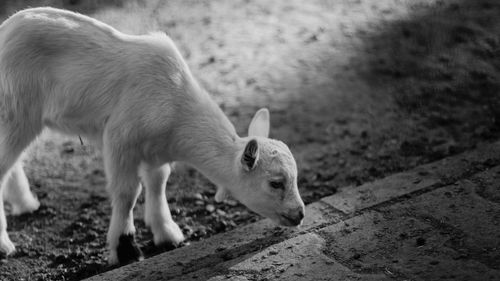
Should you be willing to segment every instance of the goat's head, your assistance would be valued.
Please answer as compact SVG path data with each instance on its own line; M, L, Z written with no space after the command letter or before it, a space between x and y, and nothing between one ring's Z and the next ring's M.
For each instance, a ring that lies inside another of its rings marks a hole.
M270 123L268 109L261 109L255 115L249 126L248 137L242 138L242 148L235 161L239 175L234 187L219 187L216 196L216 201L222 201L228 193L250 209L255 212L271 219L279 224L287 226L297 226L301 224L304 216L304 204L299 193L297 183L297 168L295 160L287 145L280 141L268 138Z

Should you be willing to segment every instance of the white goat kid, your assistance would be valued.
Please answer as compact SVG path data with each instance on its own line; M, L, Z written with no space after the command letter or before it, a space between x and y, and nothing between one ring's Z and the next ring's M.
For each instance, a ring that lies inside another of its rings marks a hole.
M265 108L257 112L249 127L249 137L242 138L237 135L233 126L213 100L198 85L173 42L163 33L138 36L124 34L101 22L80 14L52 8L34 8L18 12L0 25L0 176L4 197L13 207L13 214L35 211L40 205L31 193L19 159L23 151L45 127L71 134L85 136L102 147L107 183L112 205L112 215L107 239L110 248L109 263L116 264L141 259L142 254L134 241L133 209L143 183L146 193L145 223L152 229L155 244L171 243L175 245L184 240L183 234L171 217L165 194L165 187L170 171L169 162L181 161L195 167L219 187L215 199L219 201L230 195L254 211L283 225L294 226L301 224L304 214L304 205L297 189L297 168L291 152L284 143L267 138L269 130L269 113ZM0 200L0 251L7 255L14 251L14 246L8 236L3 200Z

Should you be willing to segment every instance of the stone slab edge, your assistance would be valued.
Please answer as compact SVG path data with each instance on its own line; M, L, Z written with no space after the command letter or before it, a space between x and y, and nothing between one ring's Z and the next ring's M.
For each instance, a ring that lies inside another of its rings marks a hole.
M217 235L205 240L196 242L188 246L164 253L145 260L115 269L89 278L88 281L127 280L145 280L149 272L157 276L161 275L163 280L169 280L182 275L215 265L249 253L254 252L317 228L336 223L360 211L403 196L421 191L431 190L454 182L462 178L500 163L500 142L484 145L480 148L428 164L423 165L407 172L398 173L376 181L364 184L358 187L344 187L336 194L324 198L306 207L306 224L300 229L289 229L278 227L267 219L224 233Z
M478 149L453 156L431 163L423 165L409 171L395 174L382 179L371 182L355 187L345 187L341 189L335 194L321 199L321 201L346 214L351 214L374 206L409 194L423 192L453 183L467 176L484 170L500 163L500 142L485 145Z
M158 274L158 270L162 272L162 280L168 280L187 273L197 271L203 268L212 266L261 249L268 246L284 241L289 238L305 233L309 230L317 227L341 221L344 215L322 202L316 202L306 206L306 222L299 228L288 228L280 227L267 219L211 237L205 240L194 242L187 246L171 251L131 264L85 279L89 281L116 280L143 280L143 273L146 272Z

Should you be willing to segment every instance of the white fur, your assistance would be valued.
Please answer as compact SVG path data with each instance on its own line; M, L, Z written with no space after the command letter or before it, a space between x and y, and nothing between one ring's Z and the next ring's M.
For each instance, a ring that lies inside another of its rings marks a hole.
M11 213L14 215L18 215L32 212L38 209L40 205L39 201L34 197L29 188L28 180L23 170L21 161L18 161L12 169L8 178L8 182L3 190L3 199L10 203L11 207Z
M284 225L292 225L282 215L301 219L304 207L297 188L297 171L295 161L287 146L281 142L267 138L269 130L269 111L260 110L250 125L250 132L253 136L242 138L237 135L233 126L217 105L196 82L173 42L163 33L135 36L124 34L103 23L83 15L51 8L33 8L16 13L0 26L0 179L5 183L10 169L14 167L4 198L14 198L11 202L18 213L36 210L39 204L31 194L22 168L18 161L20 154L45 127L71 134L77 134L94 140L102 147L107 184L112 204L112 214L108 236L110 251L109 263L117 263L116 249L120 234L134 234L133 209L143 182L146 190L146 204L145 221L151 227L156 245L167 242L178 244L185 238L170 214L164 190L170 171L169 162L182 161L193 166L219 186L216 198L221 201L226 195L231 195L256 212L269 217ZM243 168L241 159L246 146L250 139L258 140L257 165L251 170ZM0 251L10 253L15 249L7 235L3 201L0 205ZM286 181L286 190L272 190L268 181L277 177Z

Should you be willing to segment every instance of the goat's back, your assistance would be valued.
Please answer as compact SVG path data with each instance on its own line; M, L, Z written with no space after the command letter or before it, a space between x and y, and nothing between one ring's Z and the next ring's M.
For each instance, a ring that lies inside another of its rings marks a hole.
M185 76L190 76L189 71L172 41L165 34L153 34L141 36L126 35L103 23L86 16L67 11L50 8L35 8L21 11L8 19L0 27L0 108L5 111L3 119L20 117L29 118L33 122L42 122L46 125L74 133L85 134L98 134L106 121L117 110L130 113L136 111L137 103L150 102L168 104L174 94L178 94L186 81Z

